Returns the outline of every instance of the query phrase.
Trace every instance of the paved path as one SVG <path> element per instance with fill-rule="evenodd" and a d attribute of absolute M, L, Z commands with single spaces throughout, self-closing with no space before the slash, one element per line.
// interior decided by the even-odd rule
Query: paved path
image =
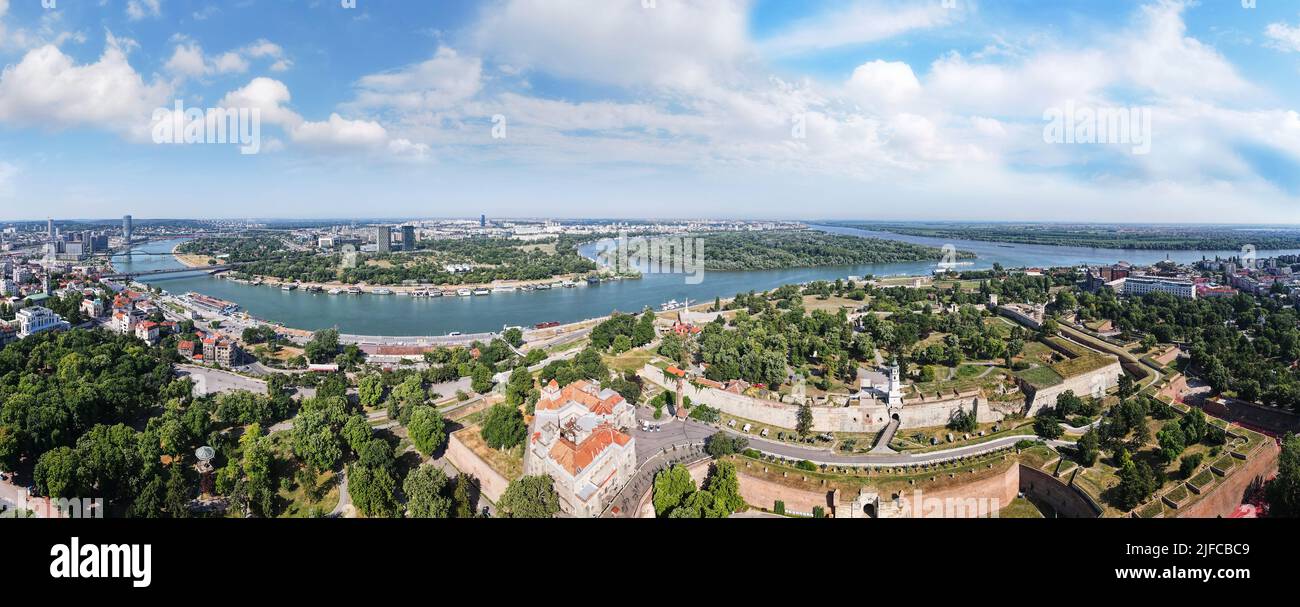
<path fill-rule="evenodd" d="M 227 371 L 189 365 L 176 365 L 176 374 L 181 377 L 189 377 L 195 381 L 195 387 L 194 392 L 196 396 L 238 391 L 246 391 L 262 394 L 266 394 L 266 382 Z"/>
<path fill-rule="evenodd" d="M 890 444 L 901 424 L 900 420 L 892 417 L 886 429 L 879 435 L 877 443 L 870 451 L 871 453 L 886 454 L 892 454 L 897 452 L 890 446 Z"/>

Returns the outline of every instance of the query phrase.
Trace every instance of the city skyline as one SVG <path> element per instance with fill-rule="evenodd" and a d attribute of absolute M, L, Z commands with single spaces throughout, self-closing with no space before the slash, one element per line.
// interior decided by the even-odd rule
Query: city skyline
<path fill-rule="evenodd" d="M 447 2 L 431 7 L 376 1 L 345 9 L 336 2 L 248 2 L 222 7 L 181 0 L 42 6 L 0 0 L 0 133 L 0 200 L 8 220 L 103 216 L 233 219 L 253 216 L 322 219 L 346 216 L 363 203 L 369 214 L 392 217 L 527 217 L 842 219 L 1136 223 L 1289 224 L 1300 202 L 1300 125 L 1296 111 L 1300 13 L 1275 3 L 1105 2 L 939 2 L 844 1 L 798 4 L 770 1 L 684 2 Z M 258 153 L 242 154 L 238 146 L 157 144 L 155 112 L 176 107 L 260 110 Z M 1128 136 L 1096 144 L 1053 141 L 1052 119 L 1129 109 L 1134 122 Z"/>

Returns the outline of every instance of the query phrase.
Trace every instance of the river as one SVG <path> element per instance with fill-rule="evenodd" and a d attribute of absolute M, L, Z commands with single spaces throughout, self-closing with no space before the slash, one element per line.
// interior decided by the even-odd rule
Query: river
<path fill-rule="evenodd" d="M 466 333 L 497 331 L 506 326 L 529 326 L 550 320 L 565 323 L 603 316 L 615 311 L 635 312 L 671 299 L 703 302 L 752 290 L 768 290 L 785 284 L 868 275 L 882 276 L 927 275 L 934 271 L 934 261 L 745 272 L 706 272 L 700 284 L 687 284 L 681 274 L 648 274 L 637 280 L 615 281 L 569 289 L 557 288 L 547 291 L 494 293 L 489 296 L 426 298 L 392 295 L 334 295 L 243 284 L 198 273 L 148 277 L 146 282 L 172 293 L 196 292 L 236 302 L 251 315 L 299 329 L 316 330 L 335 327 L 348 334 L 400 336 L 440 335 L 455 331 Z M 1122 260 L 1145 265 L 1168 258 L 1180 262 L 1237 255 L 1238 251 L 1142 251 L 998 243 L 918 237 L 819 225 L 817 229 L 840 234 L 879 237 L 938 247 L 949 244 L 979 256 L 957 270 L 991 268 L 995 262 L 1005 267 L 1046 267 L 1112 263 Z M 119 255 L 112 260 L 120 272 L 182 267 L 171 255 Z M 134 252 L 169 253 L 181 240 L 155 242 L 133 248 Z M 581 249 L 582 254 L 592 257 L 599 245 L 590 243 Z M 1300 250 L 1260 252 L 1260 256 L 1300 253 Z"/>

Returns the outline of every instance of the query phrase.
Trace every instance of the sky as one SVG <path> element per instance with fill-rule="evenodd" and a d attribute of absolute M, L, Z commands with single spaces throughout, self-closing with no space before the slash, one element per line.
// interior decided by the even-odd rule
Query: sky
<path fill-rule="evenodd" d="M 0 0 L 0 220 L 133 216 L 179 218 L 464 217 L 572 217 L 1267 223 L 1300 223 L 1300 3 L 1278 0 L 573 0 Z M 199 113 L 222 108 L 257 118 L 257 145 L 173 142 L 171 113 L 178 104 Z"/>

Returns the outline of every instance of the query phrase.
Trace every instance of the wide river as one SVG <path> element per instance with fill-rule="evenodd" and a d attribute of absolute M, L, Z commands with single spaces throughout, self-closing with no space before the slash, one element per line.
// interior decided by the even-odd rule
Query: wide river
<path fill-rule="evenodd" d="M 547 321 L 572 322 L 603 316 L 615 311 L 634 312 L 673 299 L 703 302 L 752 290 L 765 290 L 792 283 L 868 275 L 879 276 L 928 275 L 935 269 L 935 261 L 743 272 L 706 272 L 699 284 L 686 284 L 684 274 L 648 274 L 637 280 L 615 281 L 569 289 L 557 288 L 547 291 L 495 293 L 489 296 L 426 298 L 392 295 L 333 295 L 242 284 L 199 273 L 166 275 L 148 278 L 147 283 L 176 294 L 192 291 L 236 302 L 251 315 L 291 327 L 312 330 L 335 327 L 347 334 L 400 336 L 439 335 L 455 331 L 466 333 L 497 331 L 506 326 L 528 326 Z M 1121 260 L 1147 265 L 1167 258 L 1180 262 L 1238 255 L 1239 251 L 1146 251 L 1012 244 L 918 237 L 854 229 L 822 226 L 822 230 L 834 233 L 885 238 L 939 247 L 949 244 L 978 255 L 971 265 L 959 266 L 958 270 L 991 268 L 995 262 L 1005 267 L 1046 267 L 1113 263 Z M 115 256 L 113 265 L 122 272 L 182 267 L 171 255 Z M 149 253 L 169 253 L 180 241 L 161 241 L 138 246 L 133 251 Z M 590 244 L 580 250 L 592 258 L 600 245 Z M 1264 255 L 1300 253 L 1300 249 L 1260 253 Z"/>

